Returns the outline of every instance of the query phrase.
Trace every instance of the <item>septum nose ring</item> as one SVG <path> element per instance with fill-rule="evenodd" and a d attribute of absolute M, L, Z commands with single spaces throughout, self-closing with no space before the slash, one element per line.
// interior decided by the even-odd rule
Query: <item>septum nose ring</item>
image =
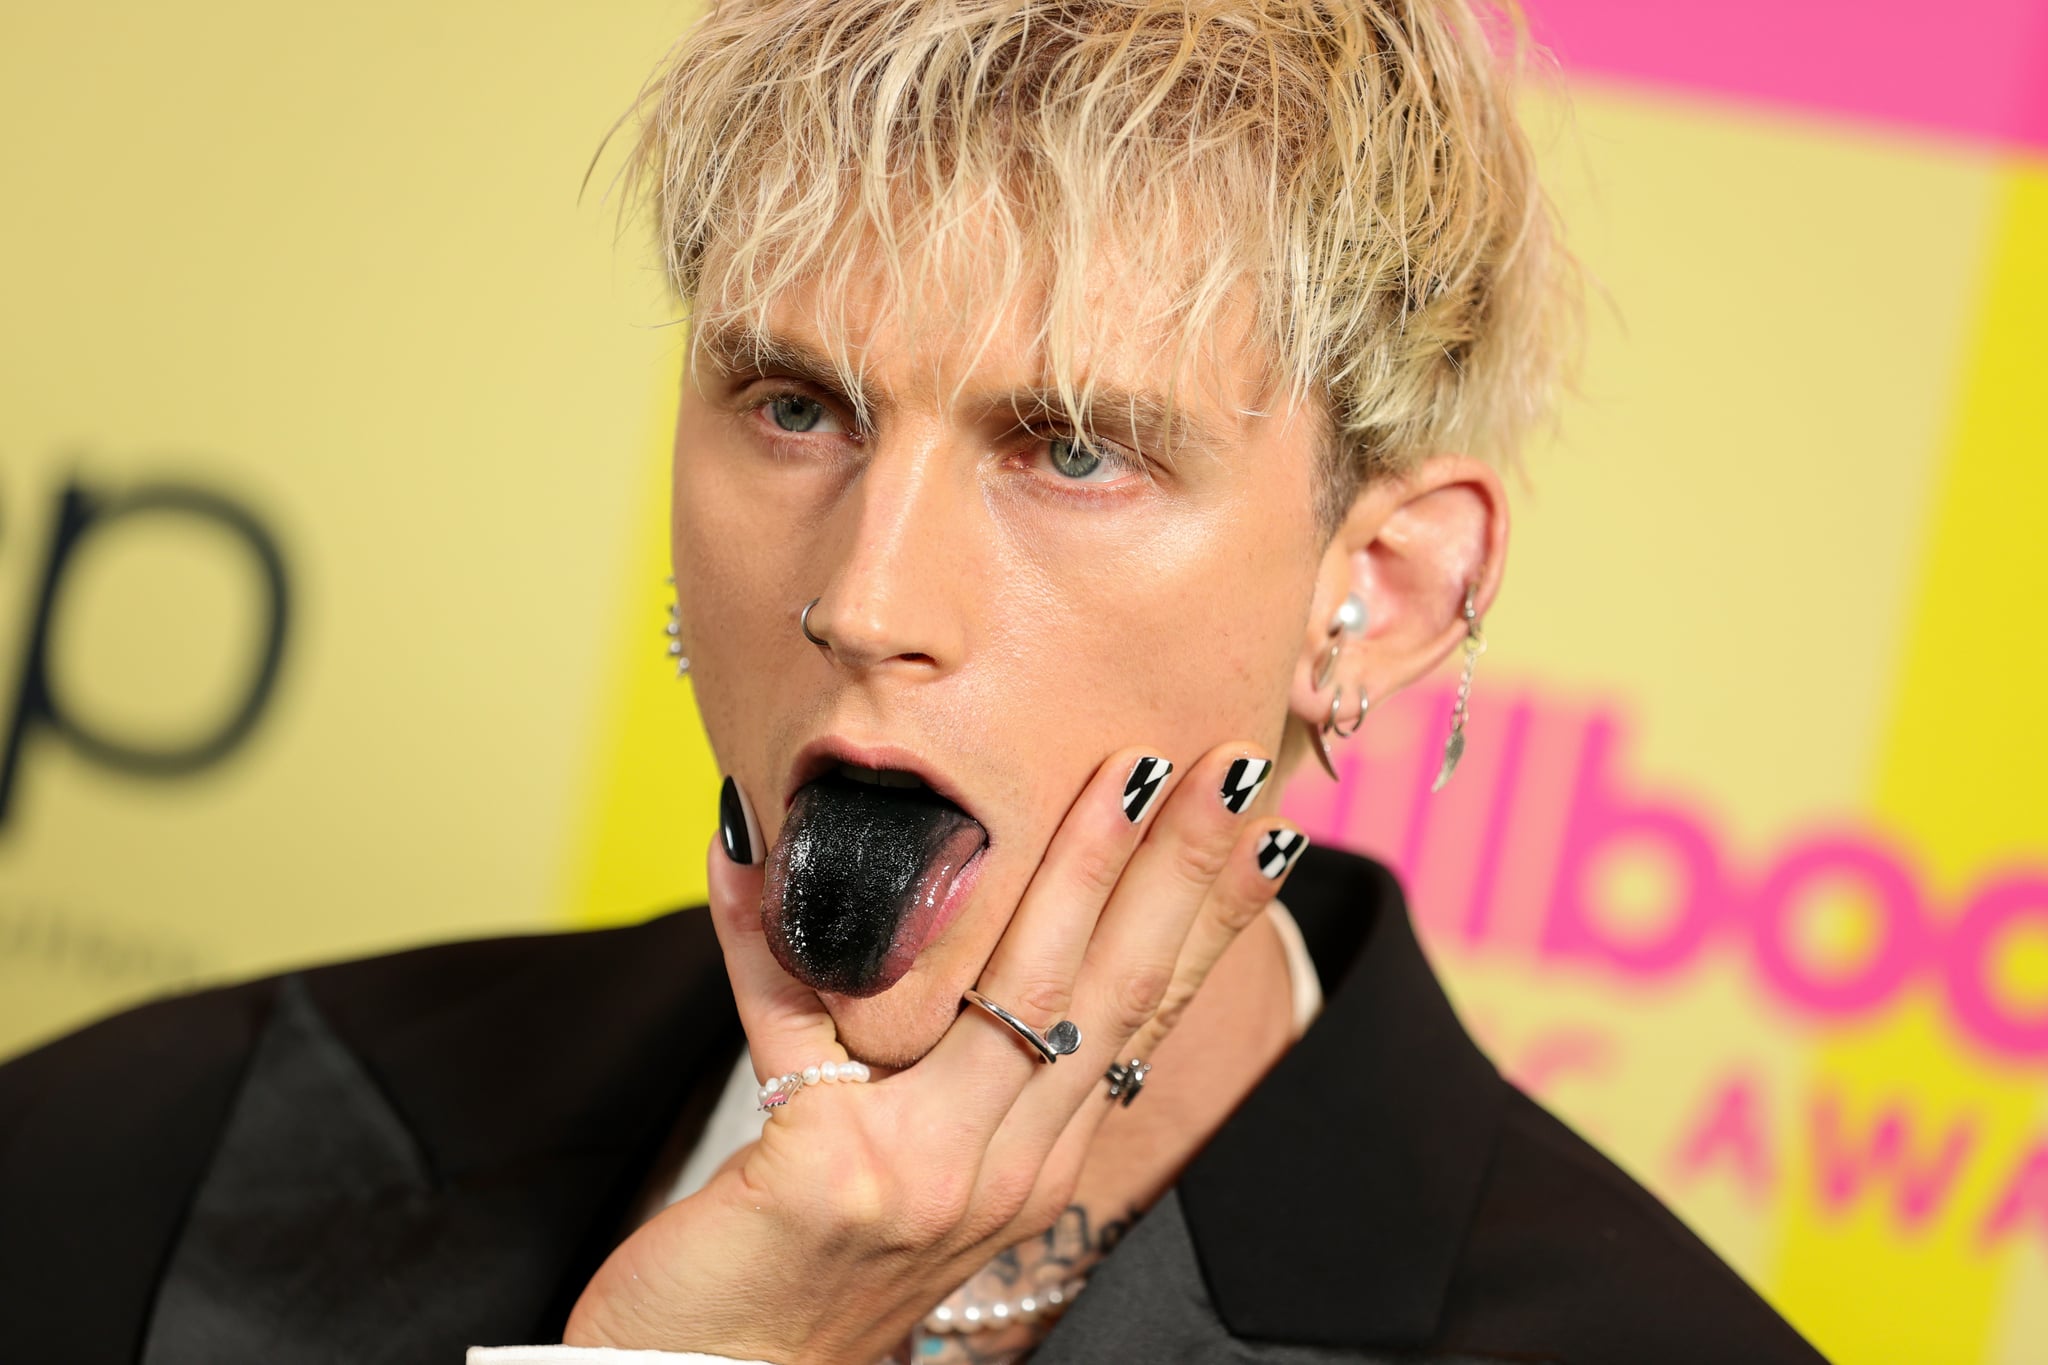
<path fill-rule="evenodd" d="M 802 610 L 799 623 L 801 632 L 810 643 L 821 648 L 829 648 L 828 642 L 812 632 L 808 624 L 808 619 L 812 610 L 823 599 L 813 598 Z"/>

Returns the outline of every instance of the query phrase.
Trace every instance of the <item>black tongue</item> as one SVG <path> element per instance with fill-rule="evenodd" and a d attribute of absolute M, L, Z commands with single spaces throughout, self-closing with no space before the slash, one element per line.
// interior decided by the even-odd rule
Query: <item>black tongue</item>
<path fill-rule="evenodd" d="M 881 787 L 833 773 L 799 789 L 767 863 L 762 922 L 772 952 L 787 971 L 815 989 L 851 996 L 869 996 L 887 989 L 911 967 L 955 874 L 986 842 L 986 831 L 956 806 L 925 788 Z"/>

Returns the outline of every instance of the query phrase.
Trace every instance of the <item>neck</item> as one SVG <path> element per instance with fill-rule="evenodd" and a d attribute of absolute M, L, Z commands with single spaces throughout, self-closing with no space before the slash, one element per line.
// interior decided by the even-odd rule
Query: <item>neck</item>
<path fill-rule="evenodd" d="M 957 1312 L 971 1304 L 985 1308 L 1086 1273 L 1159 1198 L 1294 1039 L 1294 996 L 1286 952 L 1271 915 L 1260 915 L 1226 951 L 1172 1033 L 1149 1059 L 1155 1068 L 1133 1106 L 1113 1108 L 1094 1135 L 1071 1205 L 1050 1230 L 1003 1253 L 947 1300 Z M 943 1350 L 916 1354 L 918 1363 L 1016 1360 L 1050 1331 L 1050 1319 L 996 1331 L 941 1339 Z"/>

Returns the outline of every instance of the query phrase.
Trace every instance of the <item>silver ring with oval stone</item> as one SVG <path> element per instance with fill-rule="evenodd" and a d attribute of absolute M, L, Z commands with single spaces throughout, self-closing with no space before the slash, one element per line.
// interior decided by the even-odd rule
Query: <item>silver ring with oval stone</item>
<path fill-rule="evenodd" d="M 1075 1052 L 1081 1044 L 1081 1031 L 1071 1020 L 1062 1020 L 1054 1024 L 1042 1034 L 976 990 L 969 988 L 964 995 L 964 1001 L 979 1007 L 1010 1028 L 1047 1064 L 1053 1063 L 1061 1056 Z"/>

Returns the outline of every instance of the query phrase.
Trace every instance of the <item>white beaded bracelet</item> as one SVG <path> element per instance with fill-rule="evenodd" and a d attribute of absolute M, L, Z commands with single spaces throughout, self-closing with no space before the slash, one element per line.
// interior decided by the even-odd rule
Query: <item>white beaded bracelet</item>
<path fill-rule="evenodd" d="M 943 1303 L 926 1316 L 921 1325 L 924 1332 L 933 1335 L 969 1334 L 1033 1321 L 1061 1313 L 1086 1284 L 1085 1277 L 1076 1276 L 1012 1300 L 964 1304 L 956 1309 L 950 1302 Z"/>
<path fill-rule="evenodd" d="M 768 1111 L 784 1106 L 803 1086 L 827 1083 L 859 1083 L 868 1081 L 871 1076 L 869 1067 L 857 1061 L 834 1062 L 827 1061 L 805 1067 L 801 1072 L 793 1072 L 772 1078 L 761 1086 L 758 1093 L 759 1110 Z"/>

